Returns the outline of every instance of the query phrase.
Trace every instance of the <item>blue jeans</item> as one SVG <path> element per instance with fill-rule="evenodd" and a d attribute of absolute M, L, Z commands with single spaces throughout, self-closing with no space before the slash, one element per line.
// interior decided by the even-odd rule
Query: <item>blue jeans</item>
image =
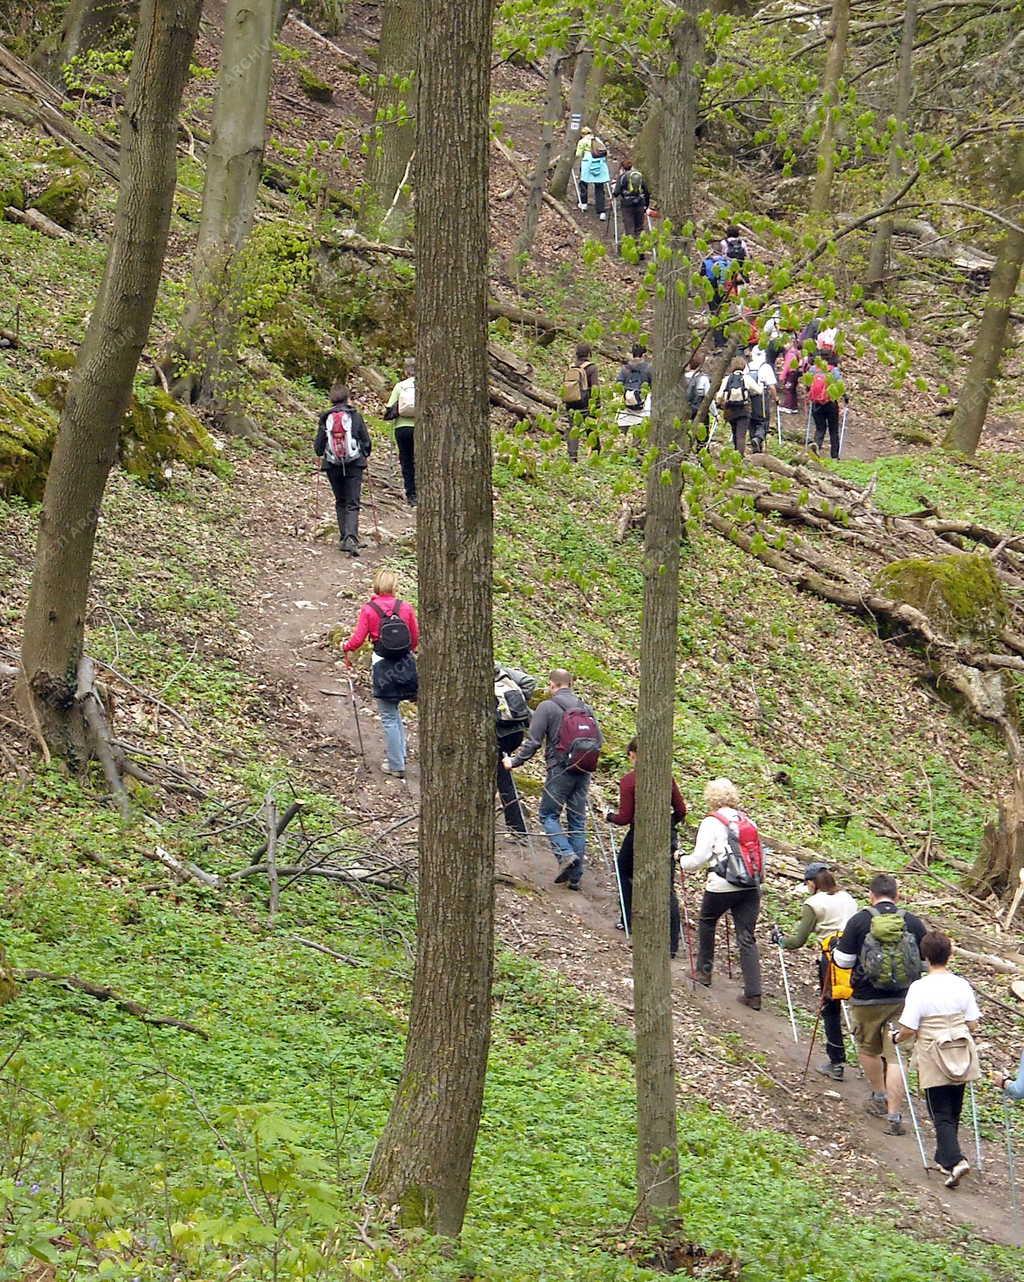
<path fill-rule="evenodd" d="M 560 863 L 572 858 L 579 859 L 579 867 L 571 879 L 575 885 L 582 875 L 585 856 L 585 821 L 590 775 L 558 767 L 549 767 L 539 808 L 540 822 Z M 563 828 L 560 817 L 564 807 L 568 822 L 568 832 Z"/>
<path fill-rule="evenodd" d="M 377 698 L 375 701 L 380 717 L 385 736 L 387 761 L 390 769 L 396 771 L 405 771 L 406 739 L 399 703 Z"/>

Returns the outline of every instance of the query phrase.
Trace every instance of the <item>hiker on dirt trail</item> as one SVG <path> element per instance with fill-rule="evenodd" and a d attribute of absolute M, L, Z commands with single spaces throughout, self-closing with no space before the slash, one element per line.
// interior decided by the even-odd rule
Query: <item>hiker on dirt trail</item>
<path fill-rule="evenodd" d="M 829 437 L 831 458 L 838 459 L 840 455 L 840 429 L 839 396 L 848 404 L 843 385 L 841 372 L 833 355 L 822 358 L 818 357 L 811 367 L 808 395 L 814 427 L 814 451 L 820 452 L 827 431 Z"/>
<path fill-rule="evenodd" d="M 702 261 L 701 274 L 710 283 L 711 291 L 708 306 L 710 316 L 716 318 L 730 293 L 730 262 L 726 256 L 712 251 Z M 717 325 L 713 331 L 713 344 L 717 350 L 726 344 L 724 325 Z"/>
<path fill-rule="evenodd" d="M 610 178 L 607 156 L 607 148 L 603 140 L 584 125 L 576 151 L 576 157 L 580 164 L 579 193 L 579 207 L 581 212 L 586 213 L 588 209 L 588 186 L 592 187 L 594 204 L 599 220 L 604 221 L 608 218 L 605 210 L 606 198 L 606 188 Z"/>
<path fill-rule="evenodd" d="M 755 345 L 752 349 L 746 366 L 759 389 L 751 395 L 750 436 L 752 449 L 757 453 L 763 452 L 765 448 L 771 420 L 775 409 L 778 381 L 773 367 L 767 359 L 763 350 Z"/>
<path fill-rule="evenodd" d="M 646 216 L 650 203 L 650 193 L 643 174 L 634 167 L 631 155 L 623 155 L 621 163 L 621 169 L 612 191 L 613 198 L 619 199 L 623 214 L 623 234 L 638 240 L 645 228 Z M 640 260 L 646 255 L 640 254 Z"/>
<path fill-rule="evenodd" d="M 618 875 L 621 888 L 625 930 L 632 933 L 632 901 L 634 858 L 634 833 L 637 741 L 634 737 L 627 746 L 627 755 L 631 769 L 620 779 L 618 809 L 606 811 L 604 818 L 609 824 L 628 827 L 617 856 Z M 680 937 L 680 908 L 674 882 L 674 855 L 676 848 L 676 826 L 686 818 L 686 806 L 677 784 L 673 778 L 671 792 L 671 813 L 672 835 L 668 857 L 670 920 L 670 954 L 672 959 L 676 958 Z"/>
<path fill-rule="evenodd" d="M 387 760 L 381 766 L 383 773 L 404 779 L 406 760 L 406 735 L 399 704 L 404 700 L 415 701 L 418 691 L 418 679 L 414 655 L 419 639 L 418 621 L 413 606 L 398 598 L 399 578 L 393 570 L 379 566 L 373 577 L 373 596 L 361 609 L 355 627 L 343 647 L 346 664 L 350 664 L 350 654 L 361 647 L 368 638 L 374 644 L 371 668 L 374 698 L 385 735 Z"/>
<path fill-rule="evenodd" d="M 737 356 L 732 361 L 728 372 L 719 387 L 715 400 L 731 429 L 733 446 L 742 456 L 745 452 L 747 435 L 751 428 L 752 398 L 762 395 L 760 382 L 749 372 L 745 358 Z"/>
<path fill-rule="evenodd" d="M 971 1168 L 960 1147 L 958 1132 L 966 1084 L 980 1079 L 981 1075 L 974 1036 L 981 1016 L 972 986 L 947 968 L 953 945 L 944 932 L 928 931 L 920 942 L 920 951 L 928 966 L 928 973 L 910 985 L 894 1039 L 901 1044 L 914 1040 L 914 1062 L 936 1132 L 935 1161 L 945 1176 L 945 1186 L 955 1188 Z"/>
<path fill-rule="evenodd" d="M 576 696 L 572 689 L 572 677 L 566 669 L 555 669 L 549 674 L 548 696 L 533 713 L 525 741 L 513 754 L 502 759 L 505 769 L 513 770 L 528 760 L 545 745 L 546 776 L 539 811 L 539 818 L 559 865 L 555 884 L 567 884 L 570 891 L 579 891 L 585 862 L 585 821 L 591 774 L 596 767 L 603 738 L 593 711 Z M 561 817 L 564 809 L 569 829 L 562 828 Z"/>
<path fill-rule="evenodd" d="M 646 349 L 643 344 L 635 343 L 632 347 L 631 357 L 620 368 L 616 381 L 622 385 L 625 406 L 632 410 L 642 410 L 647 395 L 652 386 L 653 376 L 653 366 L 646 356 Z"/>
<path fill-rule="evenodd" d="M 568 455 L 572 462 L 578 462 L 579 437 L 587 430 L 586 421 L 593 391 L 598 385 L 598 368 L 591 358 L 592 350 L 589 344 L 580 342 L 576 345 L 574 362 L 568 367 L 563 380 L 563 402 L 567 410 L 568 422 L 566 437 Z"/>
<path fill-rule="evenodd" d="M 791 334 L 783 355 L 783 361 L 779 376 L 781 388 L 780 399 L 780 408 L 783 413 L 796 414 L 799 410 L 799 391 L 803 360 L 802 350 L 797 335 Z"/>
<path fill-rule="evenodd" d="M 395 440 L 398 451 L 406 500 L 410 507 L 415 507 L 417 502 L 415 467 L 414 430 L 416 413 L 415 394 L 415 358 L 409 357 L 404 360 L 405 378 L 396 383 L 388 400 L 384 415 L 385 419 L 394 423 Z"/>
<path fill-rule="evenodd" d="M 744 989 L 738 1000 L 755 1011 L 761 1009 L 762 982 L 759 955 L 754 930 L 759 915 L 764 867 L 763 853 L 756 826 L 740 808 L 738 789 L 729 779 L 719 778 L 708 783 L 703 791 L 707 814 L 698 828 L 693 854 L 679 858 L 680 869 L 685 872 L 708 865 L 709 869 L 699 913 L 696 981 L 707 988 L 711 986 L 714 961 L 716 928 L 720 916 L 730 913 L 734 922 Z"/>
<path fill-rule="evenodd" d="M 835 966 L 852 970 L 850 1012 L 859 1061 L 872 1091 L 865 1105 L 870 1116 L 887 1119 L 886 1133 L 902 1136 L 906 1130 L 902 1122 L 903 1093 L 900 1074 L 888 1025 L 900 1016 L 908 988 L 923 973 L 919 945 L 927 930 L 920 918 L 897 907 L 898 881 L 889 874 L 879 873 L 869 883 L 869 905 L 849 919 L 833 949 Z"/>
<path fill-rule="evenodd" d="M 362 485 L 365 468 L 372 449 L 371 439 L 362 416 L 350 404 L 348 387 L 337 382 L 331 389 L 331 407 L 320 415 L 314 450 L 329 481 L 334 497 L 341 549 L 353 557 L 358 557 L 361 547 L 358 528 Z"/>
<path fill-rule="evenodd" d="M 705 353 L 698 351 L 690 359 L 685 376 L 685 387 L 689 419 L 693 421 L 711 386 L 710 377 L 706 369 L 710 362 Z"/>
<path fill-rule="evenodd" d="M 720 254 L 729 261 L 729 278 L 733 283 L 735 291 L 739 286 L 747 282 L 746 265 L 750 257 L 748 247 L 737 226 L 731 225 L 726 228 L 725 236 L 720 243 Z"/>
<path fill-rule="evenodd" d="M 817 963 L 827 1060 L 816 1066 L 816 1071 L 836 1081 L 843 1080 L 846 1054 L 842 1023 L 842 999 L 849 996 L 849 972 L 836 969 L 832 956 L 832 949 L 848 921 L 859 910 L 856 901 L 848 892 L 839 890 L 834 877 L 827 864 L 815 861 L 806 866 L 804 877 L 810 895 L 804 902 L 800 921 L 792 934 L 784 936 L 773 926 L 772 942 L 787 950 L 803 948 L 813 934 L 818 939 Z"/>
<path fill-rule="evenodd" d="M 527 828 L 520 797 L 511 773 L 504 764 L 504 758 L 514 752 L 523 742 L 531 717 L 529 701 L 536 689 L 536 679 L 524 672 L 495 662 L 494 669 L 495 691 L 495 712 L 498 755 L 496 770 L 496 786 L 502 805 L 509 838 L 518 844 L 525 845 L 527 841 Z"/>
<path fill-rule="evenodd" d="M 1012 1078 L 1009 1074 L 997 1072 L 993 1074 L 992 1079 L 995 1085 L 1001 1090 L 1007 1098 L 1017 1101 L 1024 1100 L 1024 1053 L 1022 1053 L 1016 1077 Z"/>

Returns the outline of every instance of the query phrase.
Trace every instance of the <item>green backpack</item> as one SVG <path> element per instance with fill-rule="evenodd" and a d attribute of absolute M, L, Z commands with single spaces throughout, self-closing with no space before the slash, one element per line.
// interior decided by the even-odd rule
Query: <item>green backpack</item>
<path fill-rule="evenodd" d="M 913 982 L 922 976 L 923 966 L 917 939 L 907 928 L 904 913 L 900 910 L 883 914 L 874 906 L 868 908 L 872 918 L 869 931 L 860 949 L 859 964 L 861 971 L 874 988 L 884 992 L 902 993 Z"/>

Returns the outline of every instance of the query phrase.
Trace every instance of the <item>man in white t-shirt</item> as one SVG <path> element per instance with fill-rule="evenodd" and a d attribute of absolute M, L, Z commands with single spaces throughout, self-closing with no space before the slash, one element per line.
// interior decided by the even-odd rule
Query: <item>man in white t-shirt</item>
<path fill-rule="evenodd" d="M 750 432 L 752 449 L 757 453 L 763 452 L 768 434 L 770 421 L 775 408 L 778 379 L 772 366 L 768 361 L 763 350 L 755 345 L 748 358 L 748 371 L 757 382 L 758 391 L 751 396 L 751 415 Z"/>

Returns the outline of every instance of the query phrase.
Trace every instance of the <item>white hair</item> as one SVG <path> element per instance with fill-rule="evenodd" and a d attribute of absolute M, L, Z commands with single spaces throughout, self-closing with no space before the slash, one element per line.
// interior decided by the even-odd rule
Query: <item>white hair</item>
<path fill-rule="evenodd" d="M 707 809 L 710 813 L 722 807 L 738 808 L 740 799 L 738 790 L 733 782 L 727 778 L 721 777 L 712 780 L 705 786 L 703 794 Z"/>

